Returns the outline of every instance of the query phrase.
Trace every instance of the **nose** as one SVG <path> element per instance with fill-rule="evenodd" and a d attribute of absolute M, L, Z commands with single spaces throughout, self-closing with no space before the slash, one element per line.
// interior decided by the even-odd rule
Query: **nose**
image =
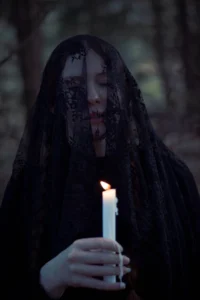
<path fill-rule="evenodd" d="M 88 95 L 87 99 L 88 97 L 88 100 L 89 104 L 94 105 L 92 104 L 98 103 L 100 102 L 100 98 L 95 88 L 95 85 L 91 83 L 89 83 L 88 86 L 87 91 Z"/>

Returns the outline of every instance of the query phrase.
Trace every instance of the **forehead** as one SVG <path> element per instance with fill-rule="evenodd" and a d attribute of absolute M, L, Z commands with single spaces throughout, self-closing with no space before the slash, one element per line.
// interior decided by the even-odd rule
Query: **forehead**
<path fill-rule="evenodd" d="M 86 61 L 87 73 L 93 75 L 101 73 L 104 69 L 105 64 L 101 56 L 98 54 L 92 49 L 90 49 L 87 54 L 86 57 Z M 82 73 L 84 58 L 82 55 L 80 58 L 75 58 L 72 56 L 68 56 L 66 60 L 64 68 L 62 74 L 65 79 L 65 77 L 74 76 L 80 76 Z"/>

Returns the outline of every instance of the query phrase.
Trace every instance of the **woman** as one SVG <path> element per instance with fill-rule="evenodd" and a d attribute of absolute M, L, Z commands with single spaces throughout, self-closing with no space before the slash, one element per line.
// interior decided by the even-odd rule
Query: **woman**
<path fill-rule="evenodd" d="M 105 41 L 93 36 L 82 35 L 73 37 L 61 43 L 53 52 L 45 68 L 39 94 L 19 147 L 14 164 L 11 178 L 6 189 L 1 210 L 1 273 L 3 278 L 1 291 L 5 291 L 4 299 L 70 299 L 81 296 L 91 299 L 98 299 L 114 297 L 118 299 L 158 299 L 167 300 L 188 299 L 199 293 L 196 273 L 199 269 L 200 200 L 193 177 L 188 169 L 160 140 L 156 135 L 149 120 L 139 88 L 116 49 Z M 119 214 L 117 218 L 117 242 L 102 238 L 102 205 L 100 180 L 104 180 L 117 190 Z M 110 275 L 119 275 L 119 262 L 117 250 L 121 251 L 123 246 L 123 281 L 126 285 L 121 284 L 117 276 L 117 283 L 109 283 L 102 280 L 102 276 Z"/>

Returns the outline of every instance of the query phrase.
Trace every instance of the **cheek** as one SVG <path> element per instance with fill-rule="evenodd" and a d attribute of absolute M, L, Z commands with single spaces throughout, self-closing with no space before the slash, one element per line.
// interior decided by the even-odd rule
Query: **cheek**
<path fill-rule="evenodd" d="M 103 90 L 102 90 L 100 95 L 101 101 L 101 103 L 102 107 L 106 108 L 107 104 L 107 89 Z"/>
<path fill-rule="evenodd" d="M 107 97 L 107 87 L 105 86 L 101 86 L 101 85 L 96 83 L 95 86 L 96 91 L 98 95 L 101 99 L 106 99 Z"/>
<path fill-rule="evenodd" d="M 107 98 L 103 98 L 102 101 L 102 107 L 105 109 L 107 106 Z"/>

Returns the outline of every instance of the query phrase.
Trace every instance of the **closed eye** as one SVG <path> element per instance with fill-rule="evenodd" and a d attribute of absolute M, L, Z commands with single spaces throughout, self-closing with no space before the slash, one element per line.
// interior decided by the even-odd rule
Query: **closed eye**
<path fill-rule="evenodd" d="M 79 87 L 83 82 L 83 80 L 79 79 L 71 78 L 73 79 L 65 79 L 65 83 L 66 83 L 68 87 Z"/>
<path fill-rule="evenodd" d="M 99 82 L 98 84 L 101 86 L 108 86 L 108 83 L 106 82 Z"/>
<path fill-rule="evenodd" d="M 98 82 L 99 85 L 103 87 L 111 87 L 112 85 L 109 81 L 105 81 L 103 82 Z"/>

